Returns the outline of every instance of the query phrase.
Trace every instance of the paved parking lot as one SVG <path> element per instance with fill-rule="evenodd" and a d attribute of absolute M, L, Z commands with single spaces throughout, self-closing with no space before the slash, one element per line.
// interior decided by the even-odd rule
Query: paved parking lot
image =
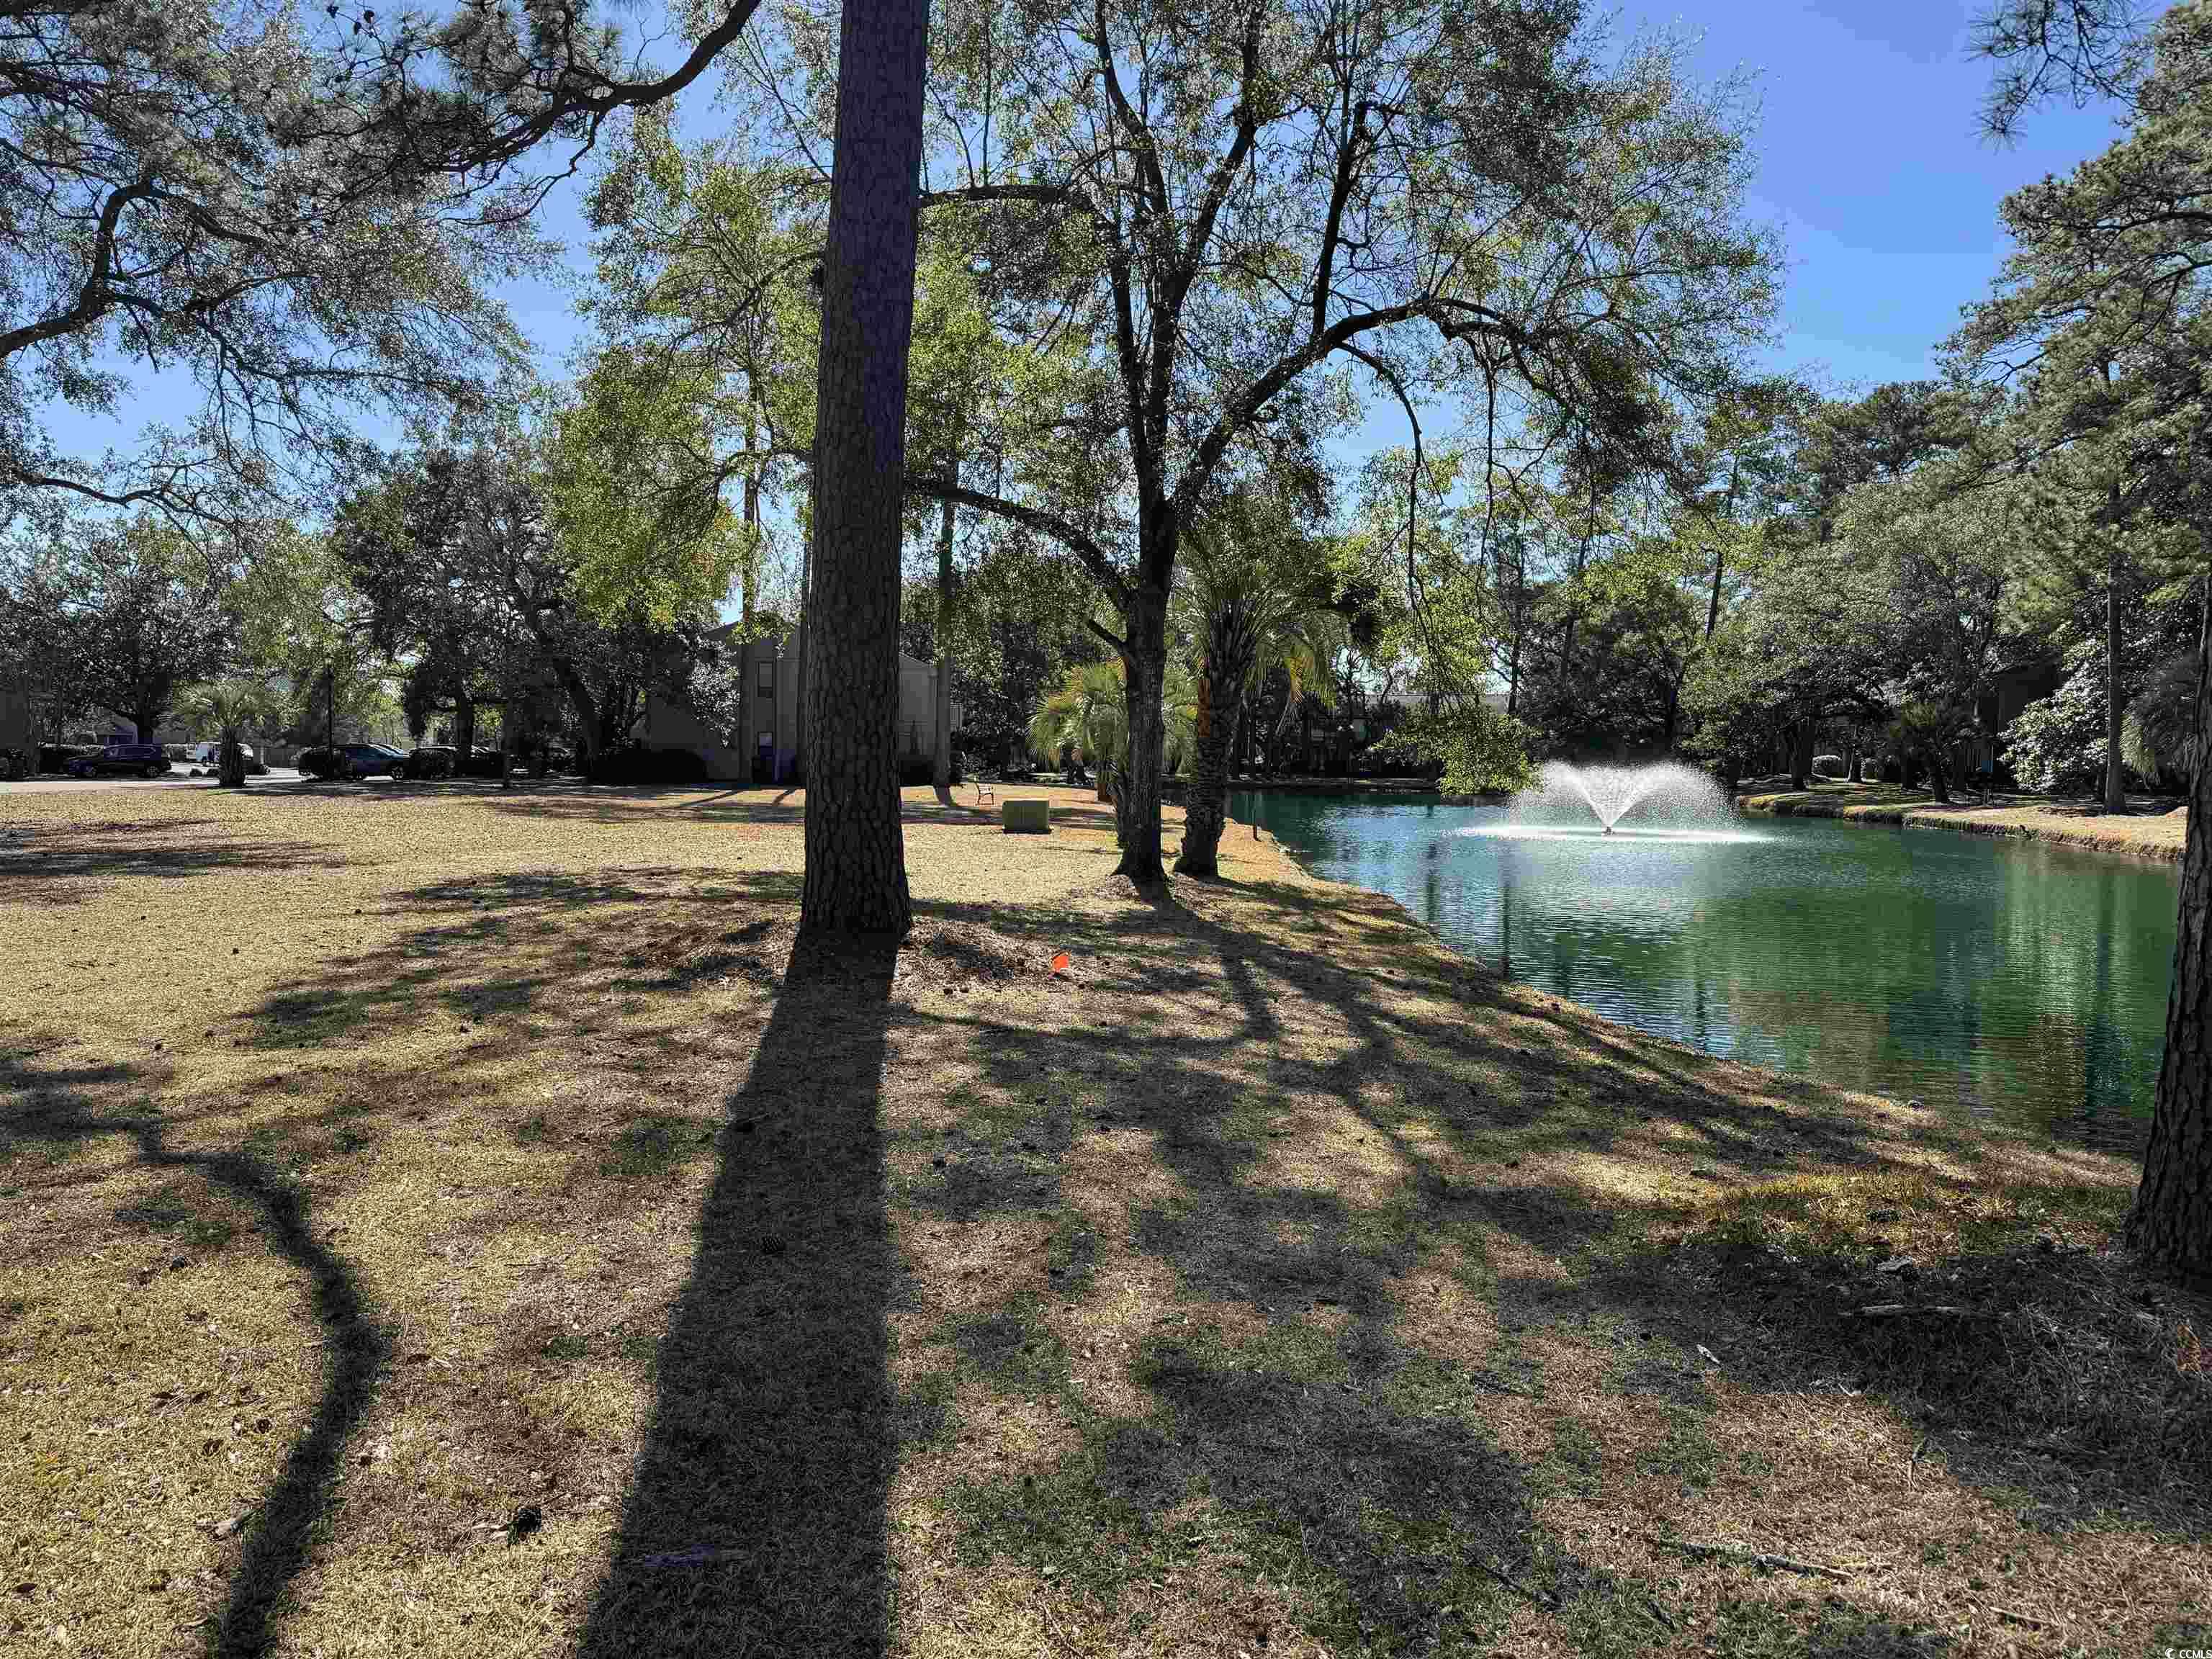
<path fill-rule="evenodd" d="M 212 775 L 195 778 L 189 775 L 189 769 L 181 768 L 154 779 L 122 776 L 106 776 L 82 779 L 50 774 L 24 781 L 0 781 L 0 794 L 26 793 L 115 788 L 143 789 L 212 788 L 218 781 Z M 304 776 L 295 769 L 273 767 L 266 775 L 248 779 L 248 787 L 264 787 L 301 783 Z"/>

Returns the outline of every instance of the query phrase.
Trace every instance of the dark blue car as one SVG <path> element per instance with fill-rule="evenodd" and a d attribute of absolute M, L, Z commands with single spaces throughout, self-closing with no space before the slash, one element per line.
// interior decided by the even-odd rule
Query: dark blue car
<path fill-rule="evenodd" d="M 171 763 L 162 746 L 157 744 L 110 744 L 97 752 L 76 756 L 68 762 L 68 771 L 81 779 L 106 775 L 135 775 L 152 779 L 171 771 Z"/>

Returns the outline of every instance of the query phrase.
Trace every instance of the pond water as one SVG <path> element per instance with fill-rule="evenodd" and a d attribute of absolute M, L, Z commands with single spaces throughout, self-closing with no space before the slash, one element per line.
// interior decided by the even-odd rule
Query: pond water
<path fill-rule="evenodd" d="M 1231 816 L 1273 833 L 1314 873 L 1386 893 L 1457 949 L 1622 1023 L 1735 1059 L 2037 1128 L 2061 1140 L 2135 1152 L 2146 1131 L 2162 1043 L 2179 894 L 2175 868 L 2024 841 L 1817 820 L 1743 818 L 1705 836 L 1530 830 L 1498 807 L 1410 799 L 1237 792 Z"/>

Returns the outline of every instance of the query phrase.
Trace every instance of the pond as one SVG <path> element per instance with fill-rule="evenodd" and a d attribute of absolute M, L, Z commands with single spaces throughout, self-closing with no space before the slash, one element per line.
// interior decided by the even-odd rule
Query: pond
<path fill-rule="evenodd" d="M 1261 791 L 1232 795 L 1231 816 L 1267 829 L 1315 873 L 1388 894 L 1455 948 L 1621 1023 L 1717 1054 L 1856 1089 L 1994 1117 L 2068 1141 L 2135 1152 L 2146 1132 L 2160 1052 L 2177 915 L 2176 869 L 2021 840 L 1817 820 L 1744 818 L 1709 839 L 1619 834 L 1518 834 L 1503 806 L 1449 805 L 1431 798 L 1332 796 Z"/>

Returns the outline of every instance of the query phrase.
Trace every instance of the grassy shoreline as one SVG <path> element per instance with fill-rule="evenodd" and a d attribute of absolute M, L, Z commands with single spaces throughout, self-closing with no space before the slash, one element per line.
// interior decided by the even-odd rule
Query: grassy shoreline
<path fill-rule="evenodd" d="M 3 1641 L 116 1652 L 1644 1653 L 2118 1652 L 2203 1644 L 2212 1425 L 2204 1300 L 2140 1282 L 2107 1246 L 2134 1173 L 2118 1159 L 1961 1133 L 1937 1116 L 1708 1058 L 1481 975 L 1378 896 L 1313 879 L 1268 838 L 1226 837 L 1224 879 L 1147 902 L 1113 881 L 1109 812 L 1059 790 L 1051 838 L 1002 837 L 987 817 L 907 797 L 916 932 L 896 954 L 811 959 L 793 951 L 799 801 L 767 793 L 541 791 L 37 796 L 0 805 L 0 1312 Z"/>
<path fill-rule="evenodd" d="M 1996 796 L 1978 800 L 1964 797 L 1940 805 L 1926 792 L 1883 785 L 1856 785 L 1825 780 L 1811 782 L 1806 789 L 1745 793 L 1738 797 L 1738 810 L 1746 813 L 1836 818 L 1917 828 L 1938 828 L 1961 833 L 2037 839 L 2090 850 L 2170 863 L 2179 862 L 2185 845 L 2186 812 L 2167 810 L 2168 803 L 2146 803 L 2140 812 L 2107 816 L 2098 803 L 2025 796 Z"/>

